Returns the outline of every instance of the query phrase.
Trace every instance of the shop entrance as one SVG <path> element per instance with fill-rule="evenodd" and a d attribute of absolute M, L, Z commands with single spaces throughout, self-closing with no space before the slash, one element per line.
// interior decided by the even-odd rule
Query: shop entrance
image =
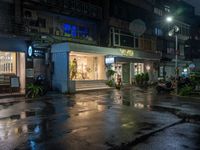
<path fill-rule="evenodd" d="M 75 52 L 71 52 L 70 55 L 69 64 L 69 68 L 70 80 L 75 81 L 76 92 L 77 91 L 79 91 L 89 89 L 99 89 L 107 87 L 105 83 L 106 77 L 105 69 L 104 56 L 90 53 L 83 53 Z"/>
<path fill-rule="evenodd" d="M 139 74 L 144 73 L 144 63 L 134 63 L 134 75 L 135 75 Z"/>
<path fill-rule="evenodd" d="M 126 84 L 130 84 L 130 63 L 125 63 L 127 64 L 123 64 L 122 68 L 123 76 L 123 83 Z"/>
<path fill-rule="evenodd" d="M 122 82 L 122 64 L 116 63 L 114 64 L 112 64 L 112 71 L 113 69 L 115 71 L 114 78 L 116 84 L 119 80 L 120 81 Z"/>

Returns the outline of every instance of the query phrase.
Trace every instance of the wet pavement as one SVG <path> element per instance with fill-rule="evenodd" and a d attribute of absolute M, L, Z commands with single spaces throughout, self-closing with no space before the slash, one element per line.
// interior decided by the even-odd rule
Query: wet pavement
<path fill-rule="evenodd" d="M 141 89 L 133 87 L 120 90 L 110 90 L 98 91 L 82 92 L 75 95 L 63 95 L 51 93 L 47 96 L 43 98 L 32 100 L 26 100 L 22 98 L 9 99 L 0 101 L 0 150 L 22 150 L 26 149 L 35 150 L 80 150 L 89 149 L 93 150 L 116 149 L 136 149 L 140 150 L 149 149 L 155 150 L 156 149 L 200 149 L 200 100 L 172 96 L 167 94 L 156 95 L 154 89 Z"/>
<path fill-rule="evenodd" d="M 200 149 L 199 144 L 200 134 L 199 125 L 190 123 L 182 123 L 169 128 L 162 132 L 156 134 L 152 136 L 148 139 L 137 145 L 132 147 L 132 150 L 166 150 L 198 150 Z"/>

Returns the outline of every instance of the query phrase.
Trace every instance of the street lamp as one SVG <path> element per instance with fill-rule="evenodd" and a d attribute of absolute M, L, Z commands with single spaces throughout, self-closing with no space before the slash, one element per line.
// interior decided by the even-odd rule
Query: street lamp
<path fill-rule="evenodd" d="M 177 25 L 174 25 L 172 29 L 168 32 L 168 35 L 171 36 L 175 35 L 175 53 L 176 51 L 175 60 L 175 84 L 176 88 L 175 91 L 177 95 L 178 93 L 178 33 L 180 29 Z M 170 23 L 171 22 L 173 21 L 173 17 L 169 16 L 166 18 L 166 21 Z"/>
<path fill-rule="evenodd" d="M 167 22 L 172 22 L 173 21 L 173 17 L 171 16 L 167 16 L 166 19 Z"/>

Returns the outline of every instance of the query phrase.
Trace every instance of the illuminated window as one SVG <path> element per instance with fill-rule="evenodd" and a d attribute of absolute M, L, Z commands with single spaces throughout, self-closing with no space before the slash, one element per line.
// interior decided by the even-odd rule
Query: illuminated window
<path fill-rule="evenodd" d="M 16 53 L 14 52 L 0 52 L 0 72 L 1 74 L 8 73 L 12 73 L 16 74 Z"/>
<path fill-rule="evenodd" d="M 142 63 L 134 63 L 134 75 L 135 75 L 139 74 L 144 73 L 144 64 Z"/>
<path fill-rule="evenodd" d="M 64 32 L 68 34 L 71 34 L 71 25 L 68 24 L 64 24 Z"/>
<path fill-rule="evenodd" d="M 75 25 L 70 25 L 72 24 L 65 23 L 64 26 L 64 32 L 65 36 L 68 36 L 76 38 L 78 37 L 83 38 L 85 38 L 89 36 L 89 32 L 87 27 L 83 27 Z"/>
<path fill-rule="evenodd" d="M 70 57 L 70 65 L 69 63 L 70 69 L 70 79 L 73 80 L 104 80 L 105 78 L 105 68 L 104 56 L 99 55 L 99 56 L 95 54 L 95 55 L 90 54 L 80 53 L 71 52 Z"/>

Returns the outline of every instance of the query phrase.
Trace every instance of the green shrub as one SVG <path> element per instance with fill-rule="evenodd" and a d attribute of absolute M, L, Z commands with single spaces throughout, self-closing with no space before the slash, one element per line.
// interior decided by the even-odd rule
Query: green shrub
<path fill-rule="evenodd" d="M 144 81 L 148 82 L 149 80 L 149 75 L 150 74 L 146 73 L 144 75 Z"/>
<path fill-rule="evenodd" d="M 43 92 L 43 88 L 41 86 L 33 84 L 34 83 L 31 83 L 27 84 L 27 92 L 26 96 L 30 98 L 34 98 L 40 96 L 40 92 L 41 94 Z"/>
<path fill-rule="evenodd" d="M 109 87 L 114 87 L 115 83 L 113 79 L 106 81 L 106 85 L 111 86 Z"/>
<path fill-rule="evenodd" d="M 114 70 L 110 69 L 109 71 L 108 69 L 106 74 L 108 78 L 112 77 L 116 72 Z"/>
<path fill-rule="evenodd" d="M 136 83 L 137 85 L 142 86 L 146 84 L 147 84 L 148 80 L 149 82 L 149 77 L 148 73 L 140 73 L 142 74 L 137 74 L 135 77 Z"/>
<path fill-rule="evenodd" d="M 190 76 L 190 80 L 192 85 L 195 87 L 196 85 L 200 85 L 200 73 L 198 72 L 192 72 Z"/>
<path fill-rule="evenodd" d="M 140 85 L 142 77 L 141 74 L 137 74 L 135 77 L 136 83 L 138 85 Z"/>
<path fill-rule="evenodd" d="M 183 96 L 187 96 L 190 95 L 193 89 L 191 86 L 186 85 L 185 87 L 184 85 L 184 87 L 180 89 L 179 94 L 179 95 Z"/>

